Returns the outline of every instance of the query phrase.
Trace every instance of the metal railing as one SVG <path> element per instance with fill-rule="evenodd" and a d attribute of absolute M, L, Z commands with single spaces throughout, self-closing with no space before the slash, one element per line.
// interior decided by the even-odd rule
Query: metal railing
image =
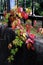
<path fill-rule="evenodd" d="M 10 0 L 0 0 L 0 14 L 3 13 L 4 9 L 5 10 L 9 11 L 10 9 Z"/>
<path fill-rule="evenodd" d="M 35 15 L 34 17 L 33 13 L 34 15 L 33 11 L 34 12 L 33 10 L 34 6 L 34 2 L 33 4 L 34 0 L 32 0 L 32 14 L 33 15 L 29 16 L 29 17 L 32 21 L 32 27 L 34 22 L 33 21 L 36 20 L 42 20 L 42 28 L 43 26 L 43 16 L 37 16 Z M 7 1 L 3 0 L 5 1 L 3 2 L 8 4 L 6 5 L 5 5 L 5 9 L 6 11 L 6 6 L 9 7 L 7 9 L 8 12 L 10 9 L 10 0 L 5 0 Z M 24 0 L 24 8 L 26 8 L 26 0 Z M 4 14 L 0 13 L 0 16 Z M 18 5 L 18 0 L 17 1 L 17 7 Z M 1 1 L 1 6 L 2 4 L 2 0 Z"/>

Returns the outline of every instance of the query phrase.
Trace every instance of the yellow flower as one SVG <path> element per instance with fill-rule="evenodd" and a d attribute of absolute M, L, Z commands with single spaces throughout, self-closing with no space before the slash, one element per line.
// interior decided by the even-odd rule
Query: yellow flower
<path fill-rule="evenodd" d="M 23 33 L 23 37 L 26 37 L 26 33 Z"/>
<path fill-rule="evenodd" d="M 28 8 L 26 8 L 26 11 L 28 11 Z"/>
<path fill-rule="evenodd" d="M 18 15 L 21 19 L 22 18 L 21 13 L 18 13 Z"/>

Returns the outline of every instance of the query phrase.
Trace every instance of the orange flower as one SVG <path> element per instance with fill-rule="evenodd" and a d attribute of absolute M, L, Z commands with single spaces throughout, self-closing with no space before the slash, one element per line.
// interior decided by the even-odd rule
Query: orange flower
<path fill-rule="evenodd" d="M 11 49 L 12 48 L 12 44 L 11 43 L 8 45 L 8 49 Z"/>
<path fill-rule="evenodd" d="M 33 44 L 29 43 L 27 45 L 27 49 L 30 49 L 32 45 Z"/>

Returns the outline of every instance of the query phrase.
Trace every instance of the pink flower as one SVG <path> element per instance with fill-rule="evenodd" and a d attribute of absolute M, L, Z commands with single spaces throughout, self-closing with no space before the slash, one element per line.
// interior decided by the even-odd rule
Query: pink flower
<path fill-rule="evenodd" d="M 27 38 L 26 43 L 26 44 L 29 43 Z"/>
<path fill-rule="evenodd" d="M 36 37 L 34 34 L 30 34 L 29 36 L 32 40 L 33 39 Z"/>
<path fill-rule="evenodd" d="M 39 28 L 39 33 L 42 29 L 43 28 Z"/>
<path fill-rule="evenodd" d="M 38 21 L 34 20 L 34 26 L 36 26 L 37 22 Z"/>
<path fill-rule="evenodd" d="M 20 32 L 20 35 L 23 35 L 23 32 Z"/>
<path fill-rule="evenodd" d="M 18 7 L 18 13 L 23 11 L 23 8 L 22 7 Z"/>
<path fill-rule="evenodd" d="M 37 33 L 41 31 L 42 29 L 43 28 L 38 28 L 37 31 Z"/>
<path fill-rule="evenodd" d="M 26 45 L 28 43 L 32 43 L 33 45 L 34 41 L 29 38 L 26 40 Z"/>

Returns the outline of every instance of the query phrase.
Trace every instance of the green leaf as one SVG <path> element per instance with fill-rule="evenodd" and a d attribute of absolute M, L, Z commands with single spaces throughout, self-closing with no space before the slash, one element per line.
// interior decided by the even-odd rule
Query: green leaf
<path fill-rule="evenodd" d="M 11 49 L 11 52 L 10 53 L 14 55 L 15 55 L 16 51 L 15 53 L 15 49 Z"/>
<path fill-rule="evenodd" d="M 20 44 L 20 47 L 22 47 L 22 44 Z"/>
<path fill-rule="evenodd" d="M 12 54 L 10 58 L 12 59 L 10 60 L 14 60 L 14 58 Z"/>
<path fill-rule="evenodd" d="M 8 59 L 8 62 L 11 62 L 10 56 Z"/>
<path fill-rule="evenodd" d="M 18 49 L 18 48 L 16 48 L 15 50 L 17 53 Z"/>
<path fill-rule="evenodd" d="M 10 62 L 14 60 L 14 59 L 13 55 L 12 55 L 8 57 L 8 62 Z"/>

